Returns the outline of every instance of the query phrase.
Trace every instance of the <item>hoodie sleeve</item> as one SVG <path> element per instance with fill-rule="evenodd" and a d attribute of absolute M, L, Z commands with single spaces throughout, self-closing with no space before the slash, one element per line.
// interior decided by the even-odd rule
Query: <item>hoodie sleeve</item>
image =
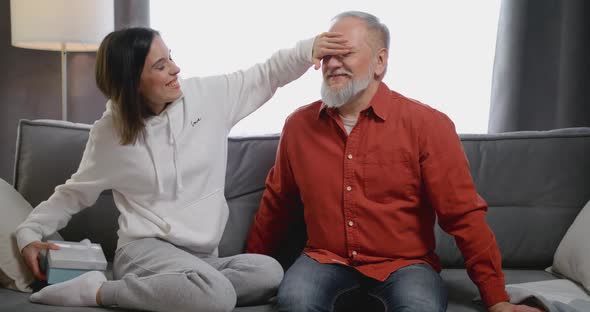
<path fill-rule="evenodd" d="M 229 130 L 239 121 L 254 111 L 271 98 L 277 89 L 302 76 L 309 68 L 312 64 L 312 51 L 315 37 L 306 40 L 298 42 L 294 48 L 280 50 L 274 53 L 266 62 L 255 65 L 248 69 L 229 74 L 224 76 L 227 95 L 226 101 L 224 101 L 224 109 L 227 128 Z"/>
<path fill-rule="evenodd" d="M 105 157 L 110 153 L 96 144 L 96 123 L 90 133 L 78 170 L 63 185 L 57 186 L 54 192 L 49 199 L 39 204 L 30 214 L 25 221 L 18 226 L 16 230 L 17 243 L 20 251 L 32 241 L 38 241 L 62 228 L 66 225 L 73 215 L 79 212 L 85 208 L 94 204 L 102 191 L 108 188 L 106 179 L 108 172 L 101 164 L 108 164 L 108 161 L 104 161 Z"/>

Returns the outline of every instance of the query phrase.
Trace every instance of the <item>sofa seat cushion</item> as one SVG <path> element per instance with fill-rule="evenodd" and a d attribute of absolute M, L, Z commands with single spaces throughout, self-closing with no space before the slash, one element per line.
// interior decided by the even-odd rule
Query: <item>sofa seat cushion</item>
<path fill-rule="evenodd" d="M 12 312 L 16 311 L 23 312 L 74 312 L 72 311 L 81 312 L 102 312 L 113 311 L 122 312 L 131 311 L 133 310 L 119 309 L 114 310 L 97 307 L 61 307 L 38 304 L 31 303 L 28 298 L 30 294 L 18 292 L 4 288 L 0 288 L 0 312 Z M 234 308 L 234 311 L 241 312 L 271 312 L 276 311 L 272 305 L 264 305 L 260 306 L 240 307 Z"/>
<path fill-rule="evenodd" d="M 538 303 L 548 311 L 560 310 L 561 306 L 565 305 L 572 309 L 576 309 L 580 311 L 590 311 L 590 296 L 583 287 L 579 284 L 567 279 L 558 279 L 556 280 L 549 280 L 525 283 L 513 284 L 506 285 L 506 289 L 510 296 L 510 302 L 517 304 L 531 300 Z M 532 297 L 536 299 L 531 299 Z"/>
<path fill-rule="evenodd" d="M 84 312 L 100 312 L 111 311 L 96 307 L 60 307 L 38 304 L 31 303 L 28 298 L 31 294 L 27 293 L 23 293 L 4 288 L 0 288 L 0 311 L 5 312 L 11 311 L 28 312 L 71 312 L 75 311 Z M 127 310 L 119 310 L 116 310 L 123 312 Z"/>
<path fill-rule="evenodd" d="M 27 312 L 31 311 L 38 312 L 50 311 L 61 312 L 75 311 L 86 312 L 100 312 L 113 311 L 113 310 L 96 307 L 58 307 L 31 303 L 28 298 L 31 293 L 23 293 L 4 288 L 0 288 L 0 312 L 14 312 L 12 311 Z M 242 312 L 271 312 L 276 311 L 273 305 L 269 304 L 264 305 L 241 307 L 236 307 L 233 311 Z M 105 274 L 110 281 L 113 277 L 112 268 L 112 262 L 109 262 Z M 116 309 L 117 312 L 122 312 L 131 311 L 133 310 L 120 309 Z"/>
<path fill-rule="evenodd" d="M 482 304 L 474 303 L 474 299 L 480 295 L 476 287 L 469 278 L 465 269 L 446 269 L 442 271 L 441 275 L 448 288 L 449 294 L 449 302 L 447 311 L 457 312 L 486 311 L 485 307 Z M 504 269 L 506 284 L 513 284 L 530 282 L 557 279 L 555 276 L 542 270 L 524 270 Z"/>
<path fill-rule="evenodd" d="M 447 311 L 452 312 L 461 312 L 486 311 L 484 307 L 473 302 L 478 295 L 477 289 L 468 276 L 464 269 L 445 269 L 441 274 L 448 287 L 449 293 L 449 303 Z M 20 293 L 7 289 L 0 289 L 0 312 L 7 311 L 39 311 L 37 312 L 50 311 L 74 311 L 70 308 L 55 307 L 29 303 L 28 298 L 29 294 Z M 541 270 L 518 270 L 504 269 L 507 284 L 512 284 L 555 279 L 553 275 Z M 267 312 L 276 311 L 272 305 L 262 305 L 264 306 L 242 307 L 238 307 L 233 311 L 244 312 Z M 77 311 L 107 311 L 107 310 L 99 308 L 77 308 Z M 117 311 L 126 311 L 119 308 Z"/>

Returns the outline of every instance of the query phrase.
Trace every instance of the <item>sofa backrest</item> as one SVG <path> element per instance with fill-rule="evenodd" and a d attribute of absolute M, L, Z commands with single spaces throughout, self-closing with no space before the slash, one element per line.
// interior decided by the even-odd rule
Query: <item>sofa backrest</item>
<path fill-rule="evenodd" d="M 64 183 L 77 170 L 89 135 L 90 125 L 51 120 L 20 120 L 18 128 L 14 177 L 14 188 L 34 207 L 51 196 L 56 186 Z M 119 213 L 114 204 L 111 191 L 104 191 L 92 207 L 84 210 L 78 214 L 74 215 L 68 226 L 60 231 L 65 240 L 78 241 L 89 237 L 93 242 L 101 244 L 106 256 L 109 261 L 113 258 L 117 240 L 116 232 L 118 228 L 117 220 Z"/>
<path fill-rule="evenodd" d="M 462 144 L 470 164 L 470 170 L 478 191 L 488 204 L 487 221 L 494 233 L 503 257 L 503 266 L 511 268 L 544 269 L 552 264 L 553 256 L 563 236 L 581 209 L 590 198 L 590 128 L 572 128 L 547 131 L 527 131 L 498 134 L 468 135 L 461 135 Z M 463 266 L 463 260 L 452 238 L 437 228 L 438 245 L 436 251 L 446 266 Z"/>
<path fill-rule="evenodd" d="M 581 208 L 590 197 L 590 127 L 536 132 L 522 132 L 488 135 L 462 135 L 461 139 L 471 167 L 471 172 L 479 192 L 489 205 L 488 222 L 495 234 L 503 256 L 505 267 L 542 268 L 551 265 L 553 254 L 565 232 Z M 68 179 L 76 170 L 86 143 L 90 126 L 60 121 L 40 120 L 34 121 L 22 120 L 19 124 L 14 182 L 17 190 L 34 206 L 49 197 L 56 186 Z M 230 210 L 230 216 L 219 249 L 221 257 L 243 252 L 246 237 L 259 204 L 267 174 L 273 164 L 278 143 L 278 135 L 260 137 L 230 138 L 226 179 L 226 196 Z M 102 245 L 108 259 L 112 259 L 115 250 L 118 212 L 114 206 L 111 191 L 105 191 L 94 206 L 76 215 L 61 233 L 66 240 L 78 240 L 88 237 Z M 437 252 L 445 267 L 463 267 L 463 261 L 453 239 L 436 226 Z M 286 242 L 279 258 L 287 267 L 300 251 L 305 241 L 305 228 L 301 222 L 293 225 L 290 241 Z"/>

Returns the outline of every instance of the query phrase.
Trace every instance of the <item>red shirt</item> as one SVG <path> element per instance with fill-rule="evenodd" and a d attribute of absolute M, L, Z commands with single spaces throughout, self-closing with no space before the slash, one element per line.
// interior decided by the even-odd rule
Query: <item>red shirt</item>
<path fill-rule="evenodd" d="M 355 126 L 348 136 L 336 109 L 327 108 L 321 101 L 302 107 L 288 117 L 280 141 L 275 164 L 268 176 L 260 208 L 248 238 L 247 251 L 272 255 L 288 235 L 289 225 L 303 209 L 308 238 L 304 252 L 320 263 L 336 263 L 352 267 L 367 276 L 382 281 L 399 268 L 417 263 L 428 263 L 440 272 L 441 266 L 435 250 L 434 222 L 437 216 L 441 228 L 453 235 L 463 255 L 469 275 L 477 286 L 486 306 L 508 300 L 501 268 L 501 256 L 493 234 L 485 220 L 487 204 L 477 193 L 469 171 L 469 166 L 453 124 L 447 116 L 428 106 L 400 95 L 381 83 L 368 108 L 361 113 Z"/>

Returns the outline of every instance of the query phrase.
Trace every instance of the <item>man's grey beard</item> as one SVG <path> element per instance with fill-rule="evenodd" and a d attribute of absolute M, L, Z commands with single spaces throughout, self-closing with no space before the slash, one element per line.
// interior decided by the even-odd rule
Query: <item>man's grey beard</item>
<path fill-rule="evenodd" d="M 332 90 L 324 78 L 321 88 L 321 94 L 322 100 L 328 107 L 335 108 L 339 108 L 347 103 L 355 96 L 359 93 L 365 90 L 368 86 L 370 82 L 373 75 L 373 66 L 370 66 L 368 75 L 366 77 L 358 79 L 352 79 L 346 83 L 346 85 L 339 90 Z M 350 75 L 349 71 L 345 73 Z"/>

